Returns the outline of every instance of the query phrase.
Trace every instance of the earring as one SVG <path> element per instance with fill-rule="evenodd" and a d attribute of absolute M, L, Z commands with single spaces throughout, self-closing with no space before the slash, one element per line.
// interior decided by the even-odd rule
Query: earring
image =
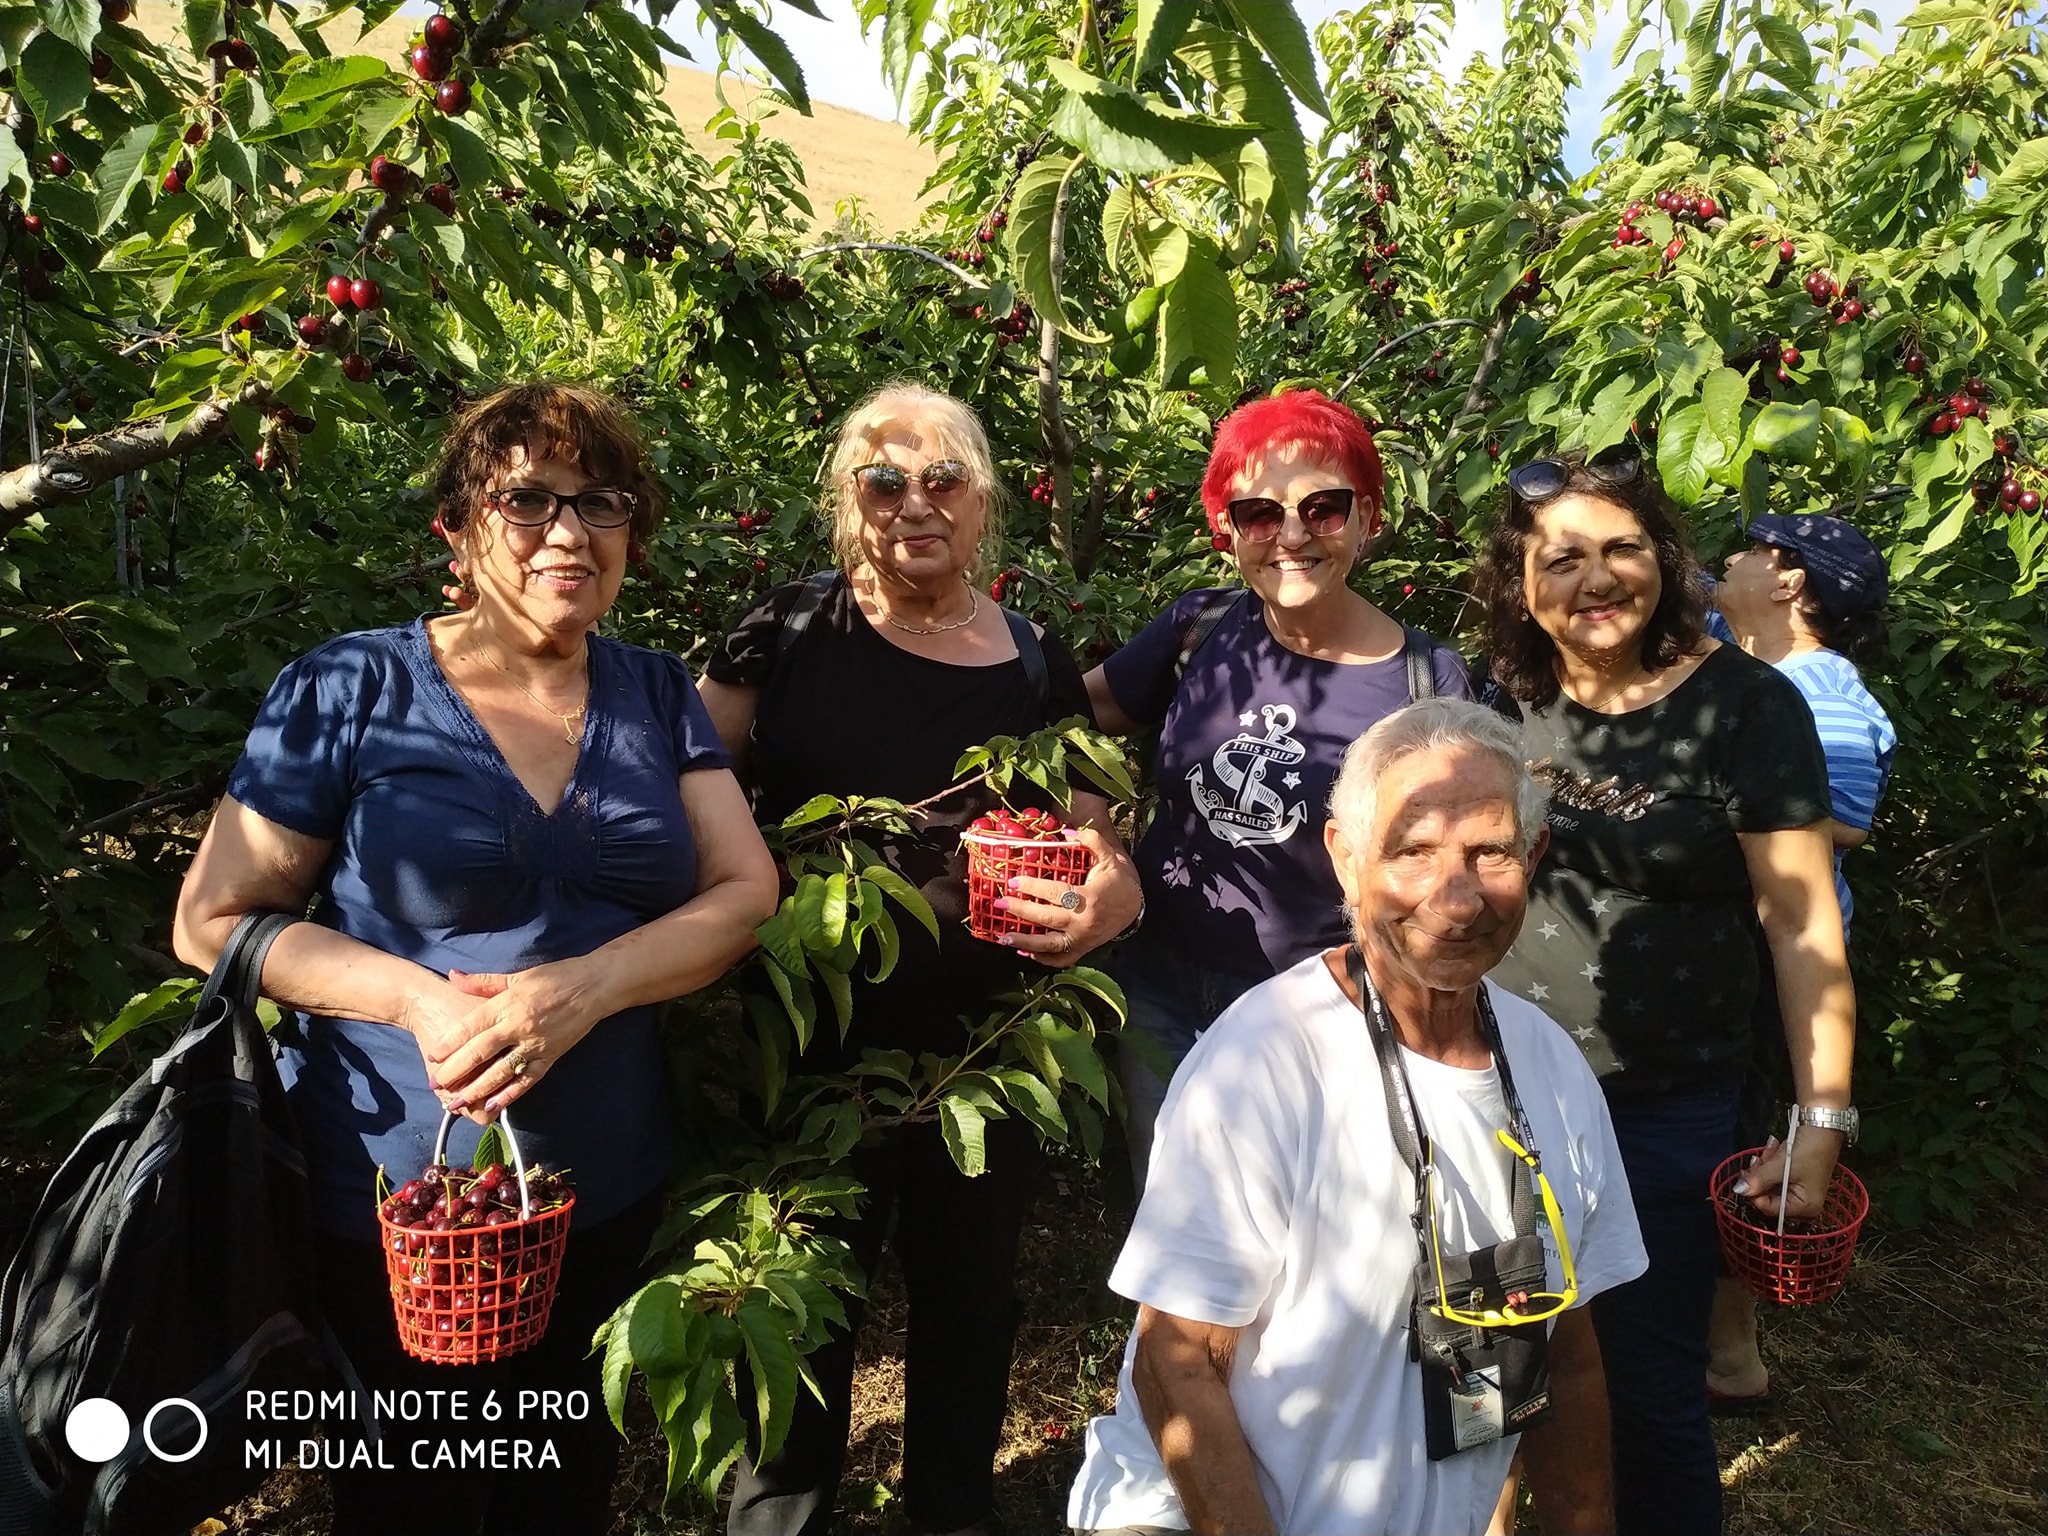
<path fill-rule="evenodd" d="M 628 560 L 638 575 L 645 576 L 649 571 L 649 554 L 647 545 L 636 538 L 629 543 L 627 553 Z"/>

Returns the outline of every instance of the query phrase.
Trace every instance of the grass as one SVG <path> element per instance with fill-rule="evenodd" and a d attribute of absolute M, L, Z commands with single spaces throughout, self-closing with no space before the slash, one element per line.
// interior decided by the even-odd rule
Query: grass
<path fill-rule="evenodd" d="M 1943 1226 L 1903 1231 L 1872 1215 L 1844 1293 L 1818 1308 L 1762 1310 L 1763 1347 L 1780 1407 L 1770 1418 L 1719 1424 L 1729 1533 L 2029 1532 L 2048 1527 L 2048 1351 L 2037 1300 L 2048 1271 L 2048 1177 L 2035 1175 L 1972 1230 Z M 1130 1213 L 1129 1181 L 1115 1152 L 1107 1172 L 1050 1161 L 1025 1227 L 1020 1283 L 1025 1308 L 997 1477 L 998 1515 L 1012 1536 L 1058 1533 L 1086 1419 L 1111 1407 L 1129 1310 L 1102 1287 Z M 844 1529 L 866 1536 L 893 1536 L 904 1528 L 892 1492 L 900 1475 L 901 1352 L 907 1311 L 896 1273 L 884 1260 L 861 1343 L 852 1441 L 842 1499 Z M 716 1532 L 717 1514 L 701 1504 L 661 1513 L 666 1448 L 643 1401 L 637 1401 L 617 1487 L 613 1536 Z M 239 1536 L 326 1536 L 328 1508 L 323 1480 L 288 1469 L 210 1529 Z M 10 1252 L 34 1198 L 0 1170 L 0 1237 Z M 1535 1530 L 1525 1504 L 1521 1529 Z"/>

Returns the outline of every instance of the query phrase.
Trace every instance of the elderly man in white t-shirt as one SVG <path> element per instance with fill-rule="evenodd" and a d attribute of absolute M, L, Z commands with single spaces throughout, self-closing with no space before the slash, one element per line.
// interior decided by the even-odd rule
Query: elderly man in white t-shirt
<path fill-rule="evenodd" d="M 1370 987 L 1359 988 L 1350 949 L 1310 958 L 1248 993 L 1220 1017 L 1178 1071 L 1161 1114 L 1149 1180 L 1110 1286 L 1140 1304 L 1114 1414 L 1093 1421 L 1067 1517 L 1077 1532 L 1204 1531 L 1439 1536 L 1486 1531 L 1518 1444 L 1546 1531 L 1612 1531 L 1608 1412 L 1602 1367 L 1586 1301 L 1647 1267 L 1603 1096 L 1574 1042 L 1540 1010 L 1482 980 L 1516 937 L 1526 909 L 1526 882 L 1547 841 L 1543 794 L 1524 768 L 1519 729 L 1478 705 L 1440 697 L 1386 717 L 1349 748 L 1325 837 L 1346 897 Z M 1491 1317 L 1523 1320 L 1549 1312 L 1547 1415 L 1533 1391 L 1505 1408 L 1482 1370 L 1459 1370 L 1458 1450 L 1433 1461 L 1425 1432 L 1424 1371 L 1409 1348 L 1419 1253 L 1470 1254 L 1531 1228 L 1529 1191 L 1502 1131 L 1533 1153 L 1555 1201 L 1538 1206 L 1544 1293 L 1495 1298 Z M 1556 1235 L 1560 1224 L 1576 1277 L 1576 1298 Z M 1422 1130 L 1397 1142 L 1396 1113 Z"/>

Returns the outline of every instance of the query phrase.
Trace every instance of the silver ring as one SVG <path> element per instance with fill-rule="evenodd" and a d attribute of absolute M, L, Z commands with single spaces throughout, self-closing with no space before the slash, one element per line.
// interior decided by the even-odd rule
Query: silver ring
<path fill-rule="evenodd" d="M 1082 899 L 1079 889 L 1070 886 L 1062 893 L 1058 903 L 1062 908 L 1071 912 L 1079 910 L 1082 904 Z"/>
<path fill-rule="evenodd" d="M 1064 954 L 1071 951 L 1074 946 L 1074 940 L 1071 931 L 1061 930 L 1062 944 L 1059 953 Z"/>

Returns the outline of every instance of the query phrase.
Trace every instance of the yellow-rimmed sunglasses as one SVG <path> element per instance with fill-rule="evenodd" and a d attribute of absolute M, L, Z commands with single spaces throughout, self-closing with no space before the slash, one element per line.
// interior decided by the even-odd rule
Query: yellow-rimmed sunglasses
<path fill-rule="evenodd" d="M 1536 1291 L 1510 1294 L 1502 1309 L 1470 1312 L 1440 1302 L 1427 1308 L 1432 1315 L 1469 1326 L 1491 1328 L 1518 1326 L 1550 1319 L 1573 1305 L 1578 1295 L 1575 1267 L 1559 1205 L 1537 1157 L 1519 1143 L 1506 1129 L 1495 1132 L 1500 1142 L 1529 1169 L 1542 1200 L 1545 1216 L 1557 1243 L 1564 1286 L 1563 1292 Z M 1426 1171 L 1432 1257 L 1439 1298 L 1447 1296 L 1434 1185 L 1435 1169 L 1432 1161 Z"/>

